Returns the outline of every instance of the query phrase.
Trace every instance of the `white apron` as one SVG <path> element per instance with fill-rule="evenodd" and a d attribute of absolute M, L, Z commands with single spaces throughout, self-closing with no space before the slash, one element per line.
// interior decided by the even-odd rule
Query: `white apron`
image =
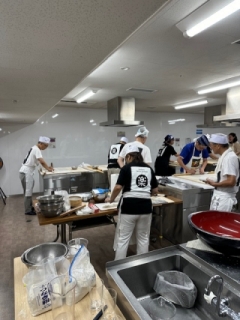
<path fill-rule="evenodd" d="M 195 151 L 195 147 L 194 147 L 192 156 L 190 160 L 190 161 L 185 165 L 189 167 L 190 165 L 191 169 L 193 169 L 197 170 L 197 173 L 199 173 L 200 166 L 200 162 L 202 158 L 202 156 L 194 156 Z M 184 173 L 186 173 L 186 170 L 184 170 Z"/>
<path fill-rule="evenodd" d="M 21 173 L 25 173 L 25 180 L 26 184 L 25 195 L 27 197 L 31 197 L 33 192 L 34 184 L 34 180 L 35 166 L 30 166 L 22 165 L 19 172 Z"/>
<path fill-rule="evenodd" d="M 237 202 L 235 195 L 235 194 L 224 192 L 218 190 L 214 190 L 211 202 L 210 209 L 210 210 L 214 210 L 231 212 L 233 205 L 235 205 Z"/>
<path fill-rule="evenodd" d="M 231 193 L 220 191 L 216 189 L 215 189 L 213 193 L 213 194 L 210 206 L 210 210 L 215 210 L 231 212 L 233 205 L 237 204 L 237 201 L 235 193 Z M 229 147 L 229 149 L 225 151 L 219 159 L 215 171 L 216 175 L 221 172 L 222 164 L 224 158 L 229 152 L 233 152 L 232 151 Z"/>
<path fill-rule="evenodd" d="M 26 187 L 25 196 L 27 197 L 32 196 L 34 185 L 34 172 L 27 172 L 29 173 L 25 173 L 26 183 Z"/>

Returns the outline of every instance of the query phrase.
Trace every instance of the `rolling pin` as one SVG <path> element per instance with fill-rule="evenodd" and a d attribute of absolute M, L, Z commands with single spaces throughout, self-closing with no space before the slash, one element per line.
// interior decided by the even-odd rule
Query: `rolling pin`
<path fill-rule="evenodd" d="M 89 170 L 91 170 L 97 172 L 104 173 L 103 170 L 96 168 L 96 169 L 91 166 L 90 166 L 85 167 Z"/>
<path fill-rule="evenodd" d="M 69 215 L 77 210 L 84 208 L 86 205 L 87 204 L 83 204 L 80 206 L 78 206 L 65 212 L 60 214 L 61 218 L 62 217 Z"/>

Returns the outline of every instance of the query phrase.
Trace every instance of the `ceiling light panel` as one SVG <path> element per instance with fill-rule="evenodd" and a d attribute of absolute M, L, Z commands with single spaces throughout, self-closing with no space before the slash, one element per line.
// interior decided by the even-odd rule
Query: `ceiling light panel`
<path fill-rule="evenodd" d="M 188 37 L 192 37 L 203 31 L 227 17 L 240 9 L 240 1 L 238 0 L 236 0 L 226 6 L 220 10 L 211 15 L 210 16 L 186 31 L 184 34 L 184 35 Z"/>
<path fill-rule="evenodd" d="M 204 105 L 208 103 L 208 101 L 206 100 L 202 100 L 200 101 L 194 101 L 180 105 L 173 107 L 176 109 L 180 109 L 192 107 Z"/>
<path fill-rule="evenodd" d="M 97 93 L 99 89 L 95 88 L 87 88 L 85 89 L 78 94 L 74 99 L 75 99 L 77 103 L 79 103 L 83 102 L 88 99 L 92 96 Z"/>
<path fill-rule="evenodd" d="M 227 89 L 232 87 L 239 86 L 240 86 L 240 80 L 236 80 L 238 81 L 234 81 L 225 83 L 221 83 L 213 85 L 210 87 L 197 91 L 197 93 L 201 95 L 202 94 L 204 94 L 218 91 Z"/>
<path fill-rule="evenodd" d="M 182 20 L 176 25 L 179 30 L 181 30 L 186 37 L 192 37 L 197 34 L 205 30 L 214 24 L 215 24 L 240 9 L 240 5 L 239 0 L 212 0 L 208 1 L 190 14 L 186 18 Z"/>
<path fill-rule="evenodd" d="M 129 88 L 125 91 L 134 91 L 139 92 L 152 93 L 157 91 L 159 90 L 148 89 L 140 88 L 136 88 L 130 87 L 132 88 Z"/>

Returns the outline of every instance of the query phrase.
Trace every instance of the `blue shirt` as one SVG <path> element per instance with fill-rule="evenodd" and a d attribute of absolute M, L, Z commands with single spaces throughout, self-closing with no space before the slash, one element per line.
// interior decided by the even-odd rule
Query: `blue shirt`
<path fill-rule="evenodd" d="M 195 148 L 195 152 L 194 149 L 195 142 L 193 142 L 186 145 L 185 145 L 180 154 L 181 157 L 183 157 L 182 161 L 186 166 L 190 160 L 193 157 L 191 156 L 197 157 L 202 156 L 202 158 L 207 158 L 209 157 L 209 153 L 208 153 L 207 149 L 205 149 L 202 151 L 200 151 Z M 181 167 L 181 172 L 183 172 L 183 170 Z M 194 155 L 193 153 L 194 150 Z"/>

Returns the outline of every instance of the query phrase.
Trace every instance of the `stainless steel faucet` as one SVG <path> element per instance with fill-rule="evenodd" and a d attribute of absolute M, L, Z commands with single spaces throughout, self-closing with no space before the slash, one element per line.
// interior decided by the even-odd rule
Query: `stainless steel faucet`
<path fill-rule="evenodd" d="M 205 289 L 204 299 L 208 302 L 206 303 L 212 304 L 216 306 L 215 310 L 218 316 L 222 317 L 226 317 L 227 316 L 234 320 L 240 320 L 240 313 L 237 313 L 232 310 L 228 305 L 230 300 L 226 297 L 221 299 L 221 295 L 223 287 L 223 281 L 224 281 L 222 277 L 218 275 L 213 275 L 210 279 L 207 284 L 207 286 Z M 218 285 L 217 297 L 210 289 L 212 285 L 215 281 L 218 281 L 219 287 Z"/>

